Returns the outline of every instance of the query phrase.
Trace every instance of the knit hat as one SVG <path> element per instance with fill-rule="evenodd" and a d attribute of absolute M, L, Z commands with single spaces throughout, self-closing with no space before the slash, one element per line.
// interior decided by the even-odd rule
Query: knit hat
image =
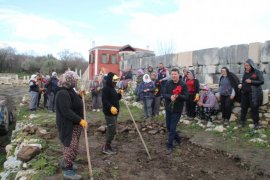
<path fill-rule="evenodd" d="M 144 74 L 144 70 L 142 69 L 138 69 L 137 72 L 138 75 L 140 75 Z"/>
<path fill-rule="evenodd" d="M 65 73 L 60 76 L 58 84 L 59 87 L 74 88 L 76 86 L 76 82 L 79 78 L 79 76 L 73 71 L 66 71 Z"/>

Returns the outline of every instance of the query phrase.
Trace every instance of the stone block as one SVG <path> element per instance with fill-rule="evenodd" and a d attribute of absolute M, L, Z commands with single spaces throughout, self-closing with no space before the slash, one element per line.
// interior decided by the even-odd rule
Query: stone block
<path fill-rule="evenodd" d="M 229 64 L 240 64 L 244 62 L 248 59 L 248 52 L 249 46 L 246 44 L 243 44 L 239 45 L 233 45 L 229 47 L 228 52 L 228 60 Z"/>
<path fill-rule="evenodd" d="M 259 62 L 260 64 L 260 57 L 261 53 L 260 55 L 261 49 L 261 44 L 263 43 L 256 42 L 254 43 L 250 43 L 249 46 L 248 57 L 254 60 L 254 63 L 258 64 Z"/>
<path fill-rule="evenodd" d="M 229 47 L 224 47 L 219 49 L 219 54 L 218 52 L 219 56 L 219 63 L 222 64 L 227 64 L 228 62 L 228 58 L 229 56 L 228 55 Z"/>
<path fill-rule="evenodd" d="M 220 76 L 222 75 L 218 74 L 214 74 L 212 75 L 213 79 L 213 83 L 216 84 L 218 84 L 220 79 Z"/>
<path fill-rule="evenodd" d="M 203 66 L 203 74 L 212 74 L 216 73 L 217 69 L 217 66 L 210 65 L 208 66 Z"/>
<path fill-rule="evenodd" d="M 270 74 L 270 63 L 266 64 L 263 64 L 259 65 L 264 67 L 264 72 Z"/>
<path fill-rule="evenodd" d="M 269 93 L 269 89 L 265 89 L 264 91 L 263 89 L 263 105 L 267 104 L 269 102 L 269 98 L 268 95 Z"/>
<path fill-rule="evenodd" d="M 270 41 L 266 41 L 266 42 L 262 44 L 261 51 L 261 55 L 260 59 L 261 57 L 261 62 L 264 63 L 268 63 L 266 62 L 270 63 Z"/>
<path fill-rule="evenodd" d="M 195 74 L 202 74 L 203 72 L 203 66 L 199 66 L 195 67 Z"/>
<path fill-rule="evenodd" d="M 219 63 L 219 49 L 217 48 L 209 48 L 211 49 L 206 49 L 195 51 L 193 54 L 195 55 L 193 56 L 194 62 L 198 62 L 194 65 L 198 64 L 199 65 L 218 65 Z"/>
<path fill-rule="evenodd" d="M 267 65 L 269 64 L 262 64 L 262 63 L 258 65 L 258 69 L 264 73 L 265 73 L 266 69 L 267 68 L 269 69 L 267 69 L 270 73 L 270 65 L 268 68 Z"/>
<path fill-rule="evenodd" d="M 185 67 L 192 66 L 193 66 L 192 53 L 192 51 L 187 51 L 189 52 L 185 52 L 177 53 L 175 58 L 173 60 L 173 64 L 178 65 L 180 67 L 187 66 Z"/>
<path fill-rule="evenodd" d="M 229 66 L 229 70 L 234 73 L 237 74 L 241 73 L 240 72 L 240 67 L 242 67 L 238 64 L 230 64 Z"/>
<path fill-rule="evenodd" d="M 205 74 L 204 77 L 205 78 L 203 83 L 209 84 L 213 84 L 214 83 L 213 78 L 213 76 L 209 74 Z"/>

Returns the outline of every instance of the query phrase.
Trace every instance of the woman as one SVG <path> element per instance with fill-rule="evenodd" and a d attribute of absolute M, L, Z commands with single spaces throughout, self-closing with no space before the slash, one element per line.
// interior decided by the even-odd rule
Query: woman
<path fill-rule="evenodd" d="M 82 129 L 87 127 L 87 121 L 83 119 L 83 103 L 80 96 L 76 93 L 74 89 L 77 85 L 78 75 L 73 71 L 67 71 L 62 75 L 60 76 L 59 83 L 59 88 L 56 94 L 55 104 L 56 106 L 56 121 L 59 133 L 59 137 L 61 142 L 64 146 L 63 159 L 60 164 L 64 172 L 64 178 L 71 179 L 79 179 L 82 177 L 76 173 L 73 166 L 73 163 L 77 155 L 78 151 L 79 142 L 80 136 Z"/>
<path fill-rule="evenodd" d="M 255 65 L 252 59 L 249 59 L 244 63 L 245 71 L 243 75 L 242 82 L 243 83 L 238 86 L 242 93 L 241 98 L 241 110 L 240 125 L 238 126 L 243 127 L 245 124 L 246 120 L 246 116 L 249 106 L 251 109 L 251 113 L 254 125 L 255 130 L 259 127 L 259 110 L 258 112 L 259 107 L 262 103 L 263 98 L 263 94 L 261 85 L 265 84 L 264 83 L 264 79 L 261 71 L 257 70 Z"/>
<path fill-rule="evenodd" d="M 154 97 L 154 93 L 155 87 L 154 82 L 151 80 L 149 75 L 147 74 L 146 73 L 143 77 L 143 81 L 140 85 L 139 90 L 139 96 L 142 101 L 143 99 L 144 108 L 145 120 L 151 120 L 152 118 L 152 105 Z"/>
<path fill-rule="evenodd" d="M 207 121 L 207 127 L 211 127 L 212 125 L 212 120 L 211 116 L 217 113 L 218 107 L 218 105 L 217 100 L 215 96 L 211 90 L 206 84 L 203 88 L 203 92 L 197 104 L 197 110 L 196 110 L 200 120 L 204 119 L 205 120 Z"/>
<path fill-rule="evenodd" d="M 37 76 L 34 74 L 33 74 L 30 79 L 29 82 L 29 90 L 31 98 L 30 105 L 29 103 L 29 108 L 31 112 L 35 112 L 37 108 L 38 102 L 39 91 L 39 87 L 37 83 Z"/>
<path fill-rule="evenodd" d="M 230 70 L 226 67 L 223 67 L 221 70 L 221 75 L 219 82 L 219 88 L 221 105 L 222 117 L 224 125 L 228 125 L 231 115 L 233 103 L 236 93 L 237 93 L 238 96 L 238 92 L 237 85 L 239 84 L 239 80 L 236 75 L 229 71 Z"/>
<path fill-rule="evenodd" d="M 188 95 L 189 93 L 188 100 L 186 102 L 186 107 L 187 117 L 188 119 L 192 119 L 196 116 L 195 107 L 196 109 L 196 104 L 199 99 L 199 95 L 200 85 L 198 80 L 196 79 L 195 78 L 194 71 L 188 71 L 187 74 L 186 84 L 188 89 Z"/>
<path fill-rule="evenodd" d="M 103 87 L 102 78 L 100 78 L 97 76 L 95 76 L 94 80 L 91 85 L 90 87 L 92 96 L 92 109 L 93 107 L 92 111 L 100 112 L 100 111 L 102 104 L 102 89 Z"/>

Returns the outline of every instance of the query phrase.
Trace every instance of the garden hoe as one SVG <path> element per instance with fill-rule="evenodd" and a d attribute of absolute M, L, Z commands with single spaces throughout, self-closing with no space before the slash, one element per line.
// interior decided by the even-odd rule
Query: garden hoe
<path fill-rule="evenodd" d="M 141 140 L 148 155 L 149 160 L 151 160 L 151 157 L 147 147 L 143 138 L 138 128 L 133 116 L 127 103 L 125 99 L 123 97 L 123 100 L 130 115 L 132 120 L 139 135 Z M 123 89 L 123 87 L 121 91 L 124 92 Z M 124 97 L 124 93 L 122 93 L 123 95 Z"/>
<path fill-rule="evenodd" d="M 90 180 L 93 180 L 93 173 L 91 163 L 90 157 L 89 146 L 88 141 L 87 130 L 88 129 L 84 128 L 85 139 L 87 154 L 88 164 L 89 172 Z M 83 114 L 85 121 L 86 119 L 86 113 L 85 102 L 85 98 L 83 93 L 82 93 L 83 109 Z"/>

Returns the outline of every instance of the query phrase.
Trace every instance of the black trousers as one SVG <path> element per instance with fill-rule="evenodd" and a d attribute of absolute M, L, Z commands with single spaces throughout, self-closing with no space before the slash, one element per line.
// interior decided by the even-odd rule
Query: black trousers
<path fill-rule="evenodd" d="M 225 96 L 221 95 L 221 106 L 222 118 L 228 120 L 230 119 L 232 111 L 232 108 L 233 104 L 231 98 L 230 100 L 230 96 Z"/>
<path fill-rule="evenodd" d="M 259 106 L 254 104 L 253 102 L 252 104 L 252 95 L 251 93 L 247 93 L 243 94 L 242 92 L 241 97 L 241 112 L 240 123 L 244 124 L 246 121 L 246 117 L 248 110 L 249 106 L 251 109 L 251 113 L 254 124 L 258 124 L 259 122 Z"/>
<path fill-rule="evenodd" d="M 194 101 L 196 94 L 189 94 L 188 100 L 186 102 L 186 108 L 187 116 L 192 117 L 194 118 L 196 115 L 195 108 L 196 110 L 196 104 L 198 103 L 194 102 Z"/>

